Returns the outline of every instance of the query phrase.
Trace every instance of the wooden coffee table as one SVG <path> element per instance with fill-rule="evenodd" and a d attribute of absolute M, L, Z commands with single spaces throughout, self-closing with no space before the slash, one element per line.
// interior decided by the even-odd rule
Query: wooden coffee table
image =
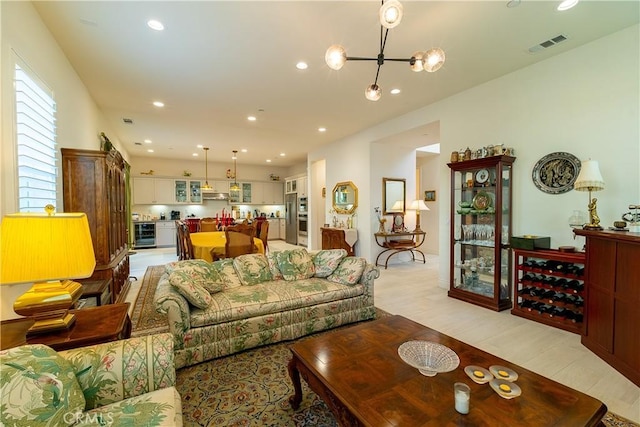
<path fill-rule="evenodd" d="M 357 426 L 441 426 L 454 425 L 583 426 L 598 426 L 607 409 L 603 403 L 587 395 L 400 316 L 390 316 L 299 341 L 290 347 L 293 355 L 288 367 L 295 393 L 289 400 L 294 410 L 299 407 L 302 397 L 300 377 L 304 378 L 310 388 L 318 394 L 332 411 L 340 425 Z M 434 377 L 426 377 L 400 359 L 396 350 L 402 343 L 413 339 L 438 342 L 454 350 L 460 358 L 460 366 L 453 371 L 439 374 Z M 476 384 L 464 372 L 464 366 L 477 365 L 487 369 L 492 365 L 506 366 L 519 374 L 516 384 L 523 390 L 521 396 L 508 400 L 501 397 L 487 384 Z M 454 410 L 454 382 L 464 382 L 471 387 L 470 413 L 462 416 Z"/>

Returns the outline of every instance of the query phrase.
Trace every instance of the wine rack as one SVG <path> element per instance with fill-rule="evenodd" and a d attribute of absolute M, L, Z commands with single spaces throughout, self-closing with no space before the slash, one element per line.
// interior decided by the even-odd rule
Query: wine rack
<path fill-rule="evenodd" d="M 575 333 L 581 333 L 583 328 L 584 282 L 585 254 L 581 252 L 561 252 L 557 250 L 526 250 L 514 249 L 514 255 L 516 266 L 514 270 L 514 306 L 511 311 L 512 314 Z"/>

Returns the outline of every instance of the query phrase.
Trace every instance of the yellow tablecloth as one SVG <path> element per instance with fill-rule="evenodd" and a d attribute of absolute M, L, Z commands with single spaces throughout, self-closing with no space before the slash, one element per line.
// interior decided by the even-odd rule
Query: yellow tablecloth
<path fill-rule="evenodd" d="M 225 255 L 225 246 L 226 240 L 225 233 L 217 231 L 215 232 L 204 232 L 190 233 L 191 241 L 193 246 L 195 258 L 206 260 L 210 262 L 212 261 L 211 253 L 211 249 L 214 249 L 214 252 L 222 257 Z M 258 238 L 254 238 L 254 242 L 259 252 L 264 254 L 264 243 Z"/>

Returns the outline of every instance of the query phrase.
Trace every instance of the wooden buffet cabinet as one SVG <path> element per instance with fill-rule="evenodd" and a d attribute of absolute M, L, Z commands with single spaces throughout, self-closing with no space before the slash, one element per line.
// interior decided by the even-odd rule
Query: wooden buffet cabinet
<path fill-rule="evenodd" d="M 640 387 L 640 269 L 638 265 L 640 258 L 640 233 L 617 231 L 602 231 L 575 229 L 575 234 L 586 237 L 585 325 L 581 342 L 588 348 Z"/>
<path fill-rule="evenodd" d="M 124 302 L 130 285 L 129 278 L 129 269 L 126 176 L 126 163 L 118 151 L 114 150 L 110 152 L 61 148 L 64 212 L 84 212 L 87 216 L 92 237 L 96 261 L 96 266 L 91 277 L 85 280 L 98 280 L 111 279 L 111 303 Z"/>

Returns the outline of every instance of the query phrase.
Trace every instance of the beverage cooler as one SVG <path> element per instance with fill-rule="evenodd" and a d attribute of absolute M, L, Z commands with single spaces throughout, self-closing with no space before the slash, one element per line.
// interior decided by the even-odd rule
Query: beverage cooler
<path fill-rule="evenodd" d="M 136 222 L 134 225 L 135 234 L 134 232 L 135 244 L 135 248 L 149 248 L 156 247 L 156 222 Z"/>

